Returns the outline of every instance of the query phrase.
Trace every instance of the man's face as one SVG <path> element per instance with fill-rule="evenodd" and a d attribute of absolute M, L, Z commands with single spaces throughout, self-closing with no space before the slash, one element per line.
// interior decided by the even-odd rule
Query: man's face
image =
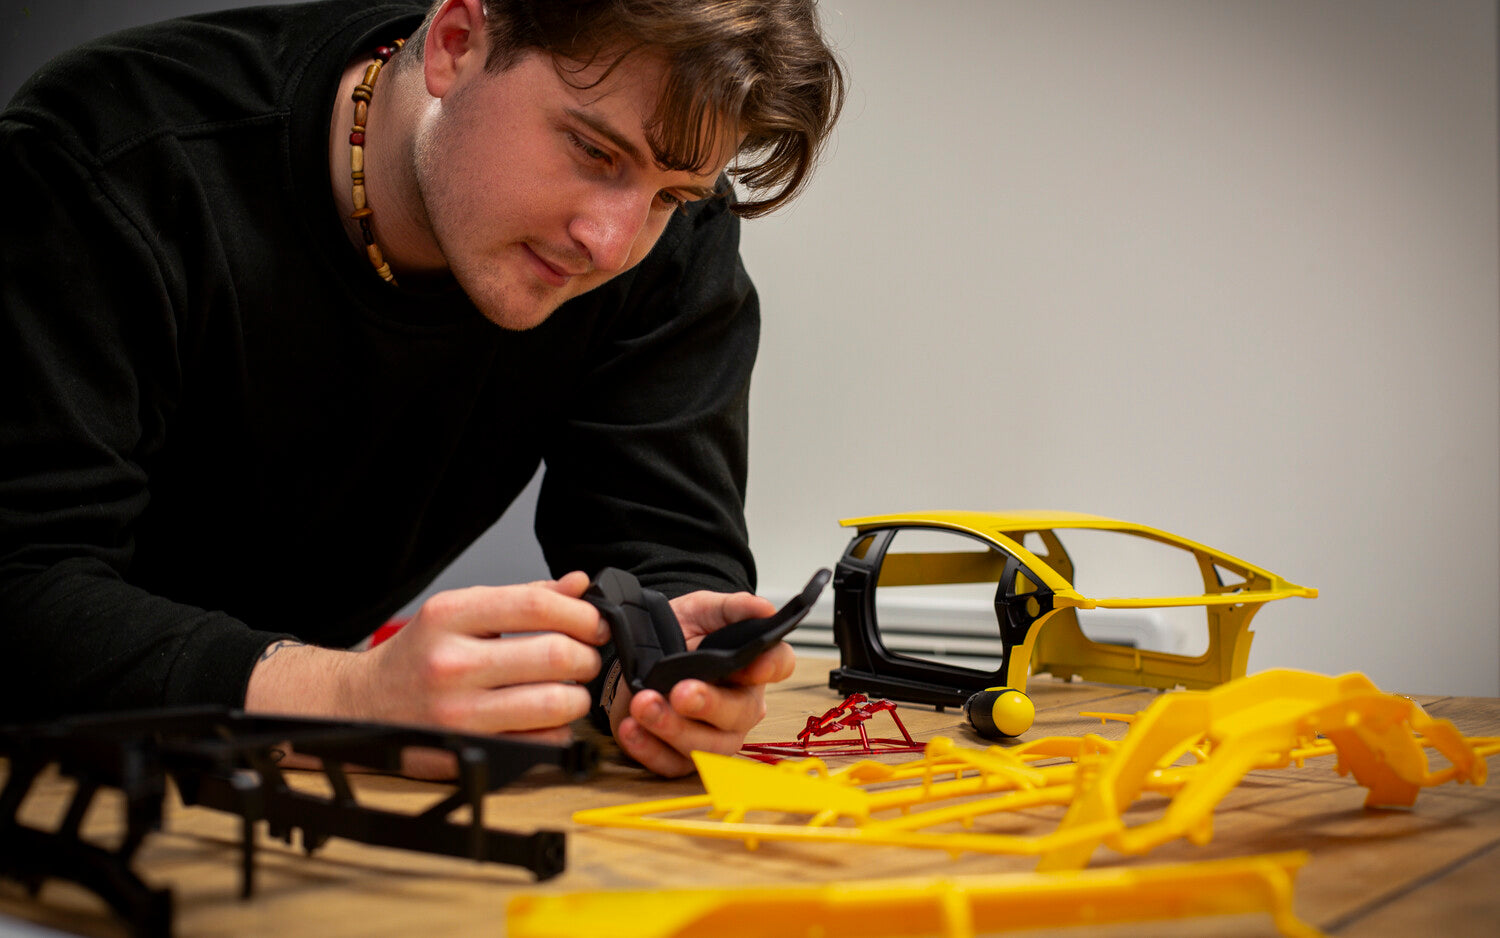
<path fill-rule="evenodd" d="M 653 159 L 643 126 L 657 108 L 663 67 L 649 55 L 631 55 L 594 88 L 578 89 L 599 77 L 604 66 L 594 66 L 564 82 L 550 56 L 531 51 L 502 74 L 470 68 L 426 114 L 416 133 L 415 171 L 419 195 L 432 238 L 461 287 L 488 319 L 508 329 L 528 329 L 544 321 L 560 304 L 598 286 L 642 261 L 682 202 L 708 197 L 731 152 L 727 141 L 714 165 L 703 173 L 661 170 Z"/>

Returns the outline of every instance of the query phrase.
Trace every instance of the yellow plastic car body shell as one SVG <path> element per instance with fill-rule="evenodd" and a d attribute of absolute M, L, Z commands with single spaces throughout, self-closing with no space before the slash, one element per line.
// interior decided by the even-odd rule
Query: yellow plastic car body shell
<path fill-rule="evenodd" d="M 885 530 L 924 528 L 957 531 L 981 540 L 999 551 L 919 553 L 878 552 L 878 586 L 890 586 L 996 582 L 1011 576 L 1001 587 L 1022 603 L 1013 613 L 1025 627 L 1000 630 L 1006 646 L 1004 662 L 996 674 L 964 679 L 947 699 L 917 693 L 903 697 L 897 682 L 859 683 L 883 666 L 895 673 L 916 667 L 877 646 L 870 602 L 848 601 L 836 609 L 835 628 L 846 665 L 830 677 L 835 687 L 846 692 L 858 690 L 946 706 L 989 681 L 1024 691 L 1030 673 L 1049 672 L 1056 676 L 1162 688 L 1208 689 L 1245 674 L 1251 637 L 1249 622 L 1262 603 L 1292 597 L 1316 598 L 1317 589 L 1298 585 L 1264 568 L 1214 548 L 1158 528 L 1085 513 L 1058 511 L 930 511 L 849 518 L 840 523 L 857 530 L 840 570 L 847 572 L 864 537 Z M 1075 589 L 1073 563 L 1056 532 L 1074 529 L 1110 531 L 1148 539 L 1192 554 L 1205 585 L 1200 594 L 1157 596 L 1087 596 Z M 1138 609 L 1204 606 L 1208 620 L 1208 646 L 1201 655 L 1189 656 L 1097 642 L 1088 639 L 1078 625 L 1075 609 Z M 1042 555 L 1026 547 L 1024 541 L 1035 533 L 1047 550 Z M 1028 590 L 1046 600 L 1042 604 L 1027 602 Z M 1226 584 L 1221 576 L 1226 572 L 1240 579 Z"/>

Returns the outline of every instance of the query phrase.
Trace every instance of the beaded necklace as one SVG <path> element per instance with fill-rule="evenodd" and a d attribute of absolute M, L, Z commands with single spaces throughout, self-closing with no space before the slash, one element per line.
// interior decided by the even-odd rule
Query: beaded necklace
<path fill-rule="evenodd" d="M 376 48 L 373 62 L 367 67 L 362 81 L 353 89 L 352 98 L 355 104 L 354 122 L 349 138 L 353 207 L 352 218 L 358 221 L 369 259 L 377 274 L 392 285 L 396 285 L 396 279 L 374 238 L 370 220 L 374 210 L 367 204 L 364 180 L 364 145 L 368 108 L 378 76 L 382 68 L 404 44 L 404 39 L 396 39 L 392 45 Z"/>

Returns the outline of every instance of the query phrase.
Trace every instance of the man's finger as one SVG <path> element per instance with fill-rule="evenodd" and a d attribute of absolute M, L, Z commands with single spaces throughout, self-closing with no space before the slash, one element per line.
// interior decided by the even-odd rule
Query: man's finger
<path fill-rule="evenodd" d="M 673 687 L 669 697 L 670 709 L 685 721 L 692 721 L 717 731 L 741 738 L 758 724 L 765 714 L 764 695 L 760 687 L 732 687 L 711 685 L 695 680 L 683 680 Z"/>
<path fill-rule="evenodd" d="M 514 635 L 498 638 L 461 639 L 458 646 L 467 658 L 455 654 L 451 661 L 455 672 L 461 674 L 472 672 L 471 686 L 493 688 L 542 682 L 587 682 L 597 676 L 601 665 L 601 656 L 595 648 L 560 633 L 547 632 Z"/>
<path fill-rule="evenodd" d="M 589 644 L 600 645 L 609 639 L 609 629 L 594 607 L 587 602 L 545 585 L 528 584 L 524 586 L 472 587 L 439 593 L 428 599 L 420 609 L 419 616 L 449 630 L 481 637 L 492 637 L 523 632 L 555 631 Z"/>
<path fill-rule="evenodd" d="M 476 733 L 510 733 L 560 728 L 587 715 L 593 702 L 586 688 L 580 685 L 551 682 L 509 686 L 476 693 L 467 697 L 461 712 L 448 715 L 459 718 L 460 722 L 443 722 Z"/>
<path fill-rule="evenodd" d="M 699 591 L 687 594 L 672 601 L 673 609 L 689 638 L 689 647 L 695 647 L 702 636 L 739 621 L 770 616 L 776 611 L 773 604 L 761 597 L 745 592 L 727 594 Z"/>
<path fill-rule="evenodd" d="M 796 658 L 794 650 L 784 642 L 779 642 L 765 652 L 755 658 L 749 665 L 729 675 L 729 680 L 739 685 L 763 685 L 775 683 L 785 680 L 791 676 L 795 670 Z"/>
<path fill-rule="evenodd" d="M 722 729 L 709 723 L 685 717 L 654 692 L 643 692 L 631 701 L 630 714 L 637 722 L 654 736 L 685 757 L 695 750 L 729 754 L 737 751 L 743 738 L 743 732 L 736 729 Z"/>
<path fill-rule="evenodd" d="M 690 759 L 650 732 L 635 717 L 627 717 L 620 725 L 616 733 L 616 739 L 625 753 L 647 769 L 660 776 L 670 778 L 691 774 L 696 768 Z"/>
<path fill-rule="evenodd" d="M 573 571 L 556 580 L 545 580 L 531 581 L 528 585 L 548 589 L 573 598 L 581 598 L 590 583 L 589 577 L 581 571 Z"/>
<path fill-rule="evenodd" d="M 572 742 L 575 738 L 572 728 L 566 725 L 552 728 L 522 731 L 509 731 L 499 735 L 505 738 L 526 742 L 546 743 L 552 745 L 566 745 Z"/>

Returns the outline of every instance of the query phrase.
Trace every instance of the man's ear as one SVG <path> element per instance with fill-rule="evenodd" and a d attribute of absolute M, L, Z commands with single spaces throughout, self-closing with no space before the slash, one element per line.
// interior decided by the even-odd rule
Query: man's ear
<path fill-rule="evenodd" d="M 464 71 L 483 67 L 488 48 L 484 27 L 483 0 L 445 0 L 429 25 L 423 49 L 424 79 L 428 93 L 437 99 L 446 95 Z"/>

